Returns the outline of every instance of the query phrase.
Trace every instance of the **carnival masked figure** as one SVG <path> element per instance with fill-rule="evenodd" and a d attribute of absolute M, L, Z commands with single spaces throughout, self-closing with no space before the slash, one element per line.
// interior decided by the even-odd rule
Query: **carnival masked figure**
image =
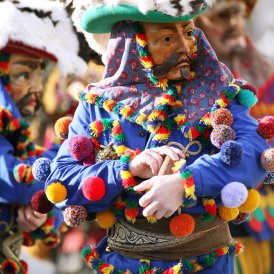
<path fill-rule="evenodd" d="M 67 15 L 63 4 L 46 1 L 23 1 L 0 1 L 0 8 L 0 147 L 0 253 L 1 273 L 26 273 L 25 264 L 21 265 L 19 261 L 19 256 L 21 244 L 30 244 L 37 238 L 43 238 L 45 243 L 50 245 L 58 242 L 58 236 L 54 226 L 54 213 L 46 214 L 40 214 L 29 205 L 33 194 L 39 190 L 43 189 L 44 184 L 39 180 L 35 180 L 32 173 L 32 165 L 37 158 L 42 157 L 46 163 L 56 155 L 58 147 L 54 147 L 47 151 L 32 144 L 30 126 L 26 119 L 35 117 L 37 111 L 41 106 L 41 101 L 43 90 L 42 79 L 45 62 L 57 62 L 64 76 L 70 73 L 80 74 L 85 72 L 85 62 L 78 57 L 78 40 L 73 30 L 71 22 Z"/>
<path fill-rule="evenodd" d="M 102 54 L 106 66 L 103 81 L 89 85 L 84 92 L 77 94 L 81 101 L 70 126 L 68 139 L 62 145 L 57 156 L 52 163 L 45 190 L 47 197 L 59 208 L 64 210 L 64 219 L 69 226 L 76 226 L 95 217 L 100 226 L 108 229 L 108 236 L 95 248 L 86 246 L 81 253 L 90 267 L 100 273 L 216 273 L 233 273 L 233 255 L 238 254 L 242 248 L 241 244 L 233 242 L 228 229 L 228 221 L 244 218 L 245 212 L 252 210 L 258 205 L 258 193 L 253 189 L 267 174 L 260 162 L 261 155 L 268 147 L 266 141 L 257 133 L 257 122 L 248 115 L 249 107 L 256 102 L 255 89 L 243 80 L 234 78 L 226 66 L 219 62 L 215 54 L 202 32 L 194 26 L 193 19 L 207 8 L 209 1 L 165 1 L 106 1 L 89 1 L 83 6 L 79 0 L 74 2 L 75 7 L 74 20 L 81 17 L 81 25 L 92 48 Z"/>

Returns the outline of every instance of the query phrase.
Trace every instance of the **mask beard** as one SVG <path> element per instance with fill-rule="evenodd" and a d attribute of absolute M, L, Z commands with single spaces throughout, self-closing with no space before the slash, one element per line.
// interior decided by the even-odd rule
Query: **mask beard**
<path fill-rule="evenodd" d="M 22 97 L 16 104 L 17 107 L 19 111 L 24 118 L 31 118 L 35 117 L 37 112 L 40 108 L 42 105 L 41 100 L 37 93 L 35 92 L 29 92 L 29 93 Z M 35 95 L 36 103 L 36 105 L 33 113 L 29 111 L 30 110 L 24 108 L 28 103 L 30 101 L 30 97 L 34 94 Z"/>
<path fill-rule="evenodd" d="M 152 69 L 152 73 L 153 77 L 158 78 L 156 79 L 165 78 L 168 73 L 175 67 L 179 60 L 179 54 L 175 53 L 168 58 L 166 62 L 163 63 L 158 65 L 154 65 Z M 182 78 L 187 79 L 187 81 L 190 77 L 190 73 L 191 72 L 187 71 L 183 66 L 180 70 Z M 194 64 L 194 60 L 190 54 L 186 54 L 187 59 L 188 58 L 190 65 L 191 68 L 193 68 Z"/>

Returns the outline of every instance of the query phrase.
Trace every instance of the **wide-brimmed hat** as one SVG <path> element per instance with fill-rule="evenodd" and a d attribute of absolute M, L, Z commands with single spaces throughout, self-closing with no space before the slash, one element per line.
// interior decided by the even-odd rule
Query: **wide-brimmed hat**
<path fill-rule="evenodd" d="M 104 54 L 106 50 L 106 45 L 109 39 L 109 34 L 112 28 L 118 21 L 131 20 L 142 22 L 153 22 L 158 23 L 179 22 L 192 19 L 196 17 L 206 10 L 211 4 L 211 0 L 131 0 L 73 0 L 75 11 L 72 18 L 78 29 L 83 31 L 90 46 L 95 50 L 101 54 Z"/>
<path fill-rule="evenodd" d="M 39 0 L 21 0 L 13 1 L 7 0 L 5 1 L 0 1 L 0 52 L 27 54 L 32 56 L 49 59 L 49 60 L 56 61 L 61 72 L 64 75 L 72 73 L 79 74 L 84 74 L 87 69 L 86 63 L 78 56 L 79 46 L 78 40 L 71 21 L 66 11 L 64 4 L 53 1 Z"/>

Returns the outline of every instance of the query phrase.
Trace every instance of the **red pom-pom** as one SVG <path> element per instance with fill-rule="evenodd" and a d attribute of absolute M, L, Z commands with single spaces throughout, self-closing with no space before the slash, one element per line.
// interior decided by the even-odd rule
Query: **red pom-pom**
<path fill-rule="evenodd" d="M 91 176 L 84 181 L 82 188 L 84 196 L 89 200 L 93 201 L 97 201 L 103 198 L 106 192 L 106 189 L 104 181 L 100 178 Z"/>
<path fill-rule="evenodd" d="M 69 139 L 69 151 L 73 158 L 74 157 L 76 160 L 81 161 L 82 161 L 86 159 L 91 156 L 94 152 L 94 149 L 92 141 L 88 137 L 78 134 L 80 135 L 76 135 Z"/>
<path fill-rule="evenodd" d="M 211 113 L 210 118 L 210 122 L 211 120 L 212 127 L 217 127 L 215 126 L 220 125 L 222 124 L 230 127 L 232 125 L 233 121 L 233 117 L 231 113 L 228 109 L 224 108 L 220 108 Z"/>
<path fill-rule="evenodd" d="M 68 137 L 69 128 L 69 124 L 72 122 L 72 118 L 70 117 L 63 117 L 59 119 L 58 119 L 55 124 L 54 127 L 55 133 L 59 138 L 63 139 L 67 139 Z"/>
<path fill-rule="evenodd" d="M 44 190 L 41 190 L 37 192 L 32 196 L 31 203 L 34 210 L 42 214 L 45 214 L 49 212 L 53 209 L 53 207 L 50 201 L 48 200 Z"/>
<path fill-rule="evenodd" d="M 259 134 L 264 138 L 266 139 L 270 139 L 274 138 L 274 116 L 267 116 L 259 120 L 258 129 Z"/>
<path fill-rule="evenodd" d="M 241 89 L 249 90 L 249 91 L 253 92 L 253 94 L 257 96 L 257 89 L 253 86 L 250 84 L 245 84 L 241 86 Z"/>
<path fill-rule="evenodd" d="M 195 226 L 195 222 L 192 216 L 188 214 L 182 214 L 177 216 L 176 216 L 171 219 L 169 226 L 171 233 L 176 237 L 184 237 L 190 234 L 194 231 Z"/>

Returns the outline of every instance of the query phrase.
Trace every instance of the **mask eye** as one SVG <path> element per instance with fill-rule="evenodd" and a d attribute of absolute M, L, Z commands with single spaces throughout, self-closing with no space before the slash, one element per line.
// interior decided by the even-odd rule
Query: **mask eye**
<path fill-rule="evenodd" d="M 193 30 L 189 30 L 188 32 L 187 30 L 187 36 L 189 37 L 193 37 L 194 35 L 194 31 Z"/>

